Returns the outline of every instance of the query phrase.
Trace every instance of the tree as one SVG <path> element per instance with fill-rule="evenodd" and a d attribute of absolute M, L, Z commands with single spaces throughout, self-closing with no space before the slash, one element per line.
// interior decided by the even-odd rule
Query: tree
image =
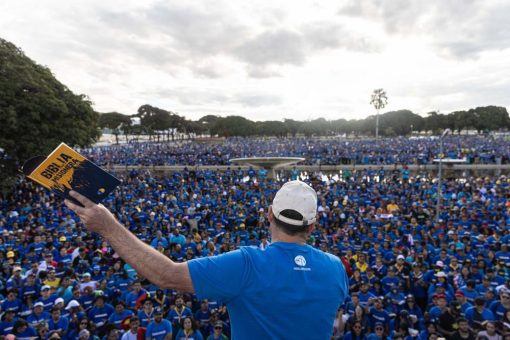
<path fill-rule="evenodd" d="M 437 111 L 432 111 L 427 113 L 427 117 L 425 119 L 425 130 L 433 133 L 438 133 L 441 127 L 441 118 Z"/>
<path fill-rule="evenodd" d="M 331 126 L 328 121 L 327 121 L 323 118 L 319 118 L 317 119 L 308 121 L 301 125 L 300 133 L 301 131 L 305 136 L 322 135 L 328 135 L 332 130 Z"/>
<path fill-rule="evenodd" d="M 375 89 L 372 95 L 371 94 L 371 99 L 370 104 L 373 105 L 377 112 L 376 117 L 376 140 L 378 139 L 379 131 L 379 111 L 384 108 L 387 104 L 387 100 L 388 100 L 385 90 L 381 88 L 379 89 Z"/>
<path fill-rule="evenodd" d="M 216 123 L 221 118 L 220 116 L 212 115 L 208 115 L 201 117 L 198 121 L 198 123 L 203 127 L 204 131 L 211 135 L 213 134 L 212 129 Z"/>
<path fill-rule="evenodd" d="M 158 132 L 157 136 L 158 142 L 160 136 L 159 132 L 167 130 L 173 127 L 174 123 L 174 118 L 171 112 L 146 104 L 140 107 L 137 114 L 140 118 L 140 123 L 146 130 L 149 134 L 151 136 Z"/>
<path fill-rule="evenodd" d="M 262 121 L 254 123 L 256 124 L 256 129 L 257 135 L 268 136 L 275 136 L 282 137 L 286 136 L 288 131 L 287 127 L 284 122 L 278 121 Z"/>
<path fill-rule="evenodd" d="M 255 123 L 252 121 L 240 116 L 228 116 L 217 120 L 211 129 L 211 133 L 226 137 L 235 136 L 243 136 L 243 137 L 255 135 L 256 134 Z"/>
<path fill-rule="evenodd" d="M 99 119 L 99 128 L 107 128 L 112 130 L 112 132 L 115 136 L 116 140 L 116 144 L 118 144 L 118 136 L 121 132 L 125 132 L 131 125 L 131 119 L 127 116 L 120 113 L 112 112 L 100 114 Z"/>
<path fill-rule="evenodd" d="M 286 119 L 288 118 L 284 119 L 284 123 L 286 126 L 288 130 L 288 134 L 289 132 L 294 138 L 298 132 L 301 128 L 301 126 L 303 123 L 304 122 L 294 120 L 292 119 Z"/>
<path fill-rule="evenodd" d="M 420 115 L 415 114 L 409 110 L 399 110 L 397 111 L 391 111 L 381 115 L 380 121 L 381 129 L 385 136 L 394 135 L 398 135 L 402 136 L 411 133 L 413 129 L 419 130 L 423 124 L 423 119 Z"/>
<path fill-rule="evenodd" d="M 473 110 L 473 112 L 476 118 L 476 128 L 478 132 L 487 131 L 494 131 L 502 129 L 507 129 L 510 125 L 510 121 L 508 113 L 505 107 L 491 106 L 484 107 L 478 107 Z"/>
<path fill-rule="evenodd" d="M 47 154 L 61 142 L 84 147 L 89 146 L 101 135 L 98 126 L 99 114 L 92 109 L 91 103 L 85 95 L 76 95 L 56 79 L 48 68 L 37 64 L 26 56 L 22 51 L 13 44 L 0 38 L 0 147 L 15 166 L 20 166 L 23 161 L 38 154 Z M 6 176 L 1 176 L 0 181 L 7 181 Z"/>

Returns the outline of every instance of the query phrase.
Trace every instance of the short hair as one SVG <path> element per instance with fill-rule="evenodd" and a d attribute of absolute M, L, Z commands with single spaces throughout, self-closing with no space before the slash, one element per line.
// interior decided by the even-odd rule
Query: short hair
<path fill-rule="evenodd" d="M 457 323 L 466 322 L 467 324 L 468 320 L 466 318 L 460 317 L 456 319 L 456 323 L 459 324 Z"/>
<path fill-rule="evenodd" d="M 280 220 L 275 216 L 274 218 L 276 227 L 283 231 L 287 235 L 293 236 L 307 232 L 309 225 L 304 225 L 298 226 L 287 223 Z M 300 213 L 292 209 L 285 209 L 280 212 L 280 215 L 294 220 L 301 221 L 303 220 L 303 215 Z"/>

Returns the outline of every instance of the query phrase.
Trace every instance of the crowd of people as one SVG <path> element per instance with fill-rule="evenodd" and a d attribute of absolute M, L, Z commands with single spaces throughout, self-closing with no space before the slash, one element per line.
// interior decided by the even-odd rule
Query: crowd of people
<path fill-rule="evenodd" d="M 106 146 L 85 150 L 85 154 L 99 164 L 144 165 L 230 165 L 229 160 L 233 158 L 258 157 L 303 157 L 305 165 L 327 165 L 350 164 L 375 165 L 408 164 L 429 164 L 439 156 L 439 141 L 437 137 L 410 138 L 406 137 L 386 138 L 375 141 L 375 139 L 322 139 L 300 138 L 246 138 L 232 137 L 224 140 L 220 143 L 210 144 L 199 141 L 168 143 L 138 143 Z M 466 159 L 467 163 L 484 164 L 510 163 L 510 143 L 507 139 L 482 136 L 462 136 L 455 135 L 444 137 L 444 152 L 446 157 L 454 159 Z"/>
<path fill-rule="evenodd" d="M 432 175 L 413 173 L 404 168 L 392 171 L 378 170 L 355 170 L 334 174 L 313 174 L 305 176 L 295 169 L 283 172 L 278 179 L 269 179 L 264 171 L 232 169 L 223 172 L 191 169 L 160 175 L 144 170 L 135 170 L 118 175 L 124 182 L 102 203 L 115 214 L 119 221 L 142 240 L 177 262 L 224 253 L 244 246 L 265 248 L 272 241 L 268 233 L 267 208 L 284 181 L 300 178 L 310 184 L 319 194 L 317 226 L 308 241 L 310 245 L 340 257 L 350 277 L 350 298 L 339 308 L 332 332 L 334 339 L 510 339 L 510 178 L 495 175 L 444 179 L 438 219 L 436 215 L 437 184 Z M 22 339 L 37 337 L 41 339 L 227 339 L 230 335 L 229 313 L 222 301 L 199 300 L 193 295 L 160 288 L 140 276 L 100 238 L 87 232 L 78 219 L 57 197 L 39 186 L 20 178 L 15 191 L 0 198 L 0 336 Z M 127 160 L 130 147 L 93 150 L 89 155 L 104 162 Z M 157 161 L 158 154 L 165 157 L 159 145 L 138 147 L 134 160 L 149 150 L 147 161 Z M 232 156 L 211 154 L 212 159 L 227 159 Z M 247 144 L 241 140 L 231 140 L 230 145 Z"/>

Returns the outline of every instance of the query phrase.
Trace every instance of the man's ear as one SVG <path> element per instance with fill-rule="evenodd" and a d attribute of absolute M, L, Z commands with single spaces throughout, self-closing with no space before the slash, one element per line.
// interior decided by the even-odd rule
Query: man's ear
<path fill-rule="evenodd" d="M 308 228 L 307 233 L 311 234 L 315 229 L 315 223 L 313 223 L 309 225 Z"/>
<path fill-rule="evenodd" d="M 268 220 L 270 223 L 273 222 L 274 216 L 272 209 L 272 205 L 270 206 L 269 206 L 267 218 L 268 218 Z"/>

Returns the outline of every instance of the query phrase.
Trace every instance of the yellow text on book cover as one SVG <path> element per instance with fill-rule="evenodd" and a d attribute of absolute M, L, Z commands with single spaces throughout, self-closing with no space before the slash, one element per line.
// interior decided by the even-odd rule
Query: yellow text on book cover
<path fill-rule="evenodd" d="M 73 174 L 75 169 L 80 167 L 81 163 L 87 160 L 86 158 L 65 144 L 63 142 L 45 159 L 28 177 L 49 189 L 64 192 L 72 189 Z"/>

